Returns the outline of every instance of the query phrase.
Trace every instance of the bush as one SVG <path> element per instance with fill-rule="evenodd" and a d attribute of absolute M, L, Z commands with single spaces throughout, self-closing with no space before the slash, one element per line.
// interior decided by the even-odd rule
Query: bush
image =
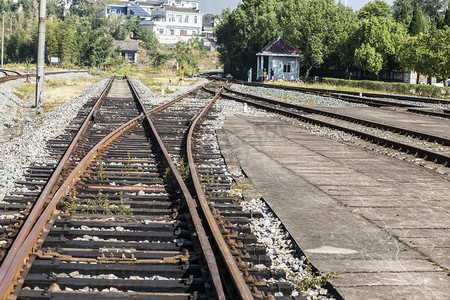
<path fill-rule="evenodd" d="M 413 95 L 425 97 L 441 98 L 450 96 L 450 87 L 440 87 L 429 85 L 421 85 L 402 83 L 383 82 L 379 81 L 357 80 L 349 80 L 330 78 L 322 78 L 323 83 L 324 83 L 336 86 L 345 86 L 350 87 L 367 89 L 381 92 L 386 93 L 398 94 Z"/>

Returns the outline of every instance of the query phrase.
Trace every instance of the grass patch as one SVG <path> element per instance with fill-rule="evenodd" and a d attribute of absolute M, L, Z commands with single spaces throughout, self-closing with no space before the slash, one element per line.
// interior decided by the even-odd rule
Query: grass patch
<path fill-rule="evenodd" d="M 92 85 L 101 79 L 90 76 L 83 76 L 85 77 L 74 79 L 50 79 L 45 81 L 44 86 L 44 103 L 50 106 L 54 105 L 54 106 L 62 104 L 80 95 Z"/>
<path fill-rule="evenodd" d="M 25 98 L 24 95 L 18 92 L 15 91 L 12 93 L 20 99 L 23 100 Z"/>
<path fill-rule="evenodd" d="M 18 91 L 16 92 L 12 92 L 21 99 L 23 100 L 24 99 L 30 97 L 35 94 L 35 89 L 36 87 L 34 83 L 29 82 L 15 88 Z M 21 96 L 18 95 L 20 94 Z"/>
<path fill-rule="evenodd" d="M 56 106 L 64 103 L 78 96 L 86 90 L 93 84 L 99 81 L 101 79 L 91 76 L 83 76 L 85 77 L 74 79 L 64 79 L 52 78 L 44 81 L 44 103 L 41 105 L 45 113 Z M 21 99 L 31 98 L 35 96 L 36 84 L 31 82 L 20 85 L 14 89 L 17 89 L 13 93 Z"/>

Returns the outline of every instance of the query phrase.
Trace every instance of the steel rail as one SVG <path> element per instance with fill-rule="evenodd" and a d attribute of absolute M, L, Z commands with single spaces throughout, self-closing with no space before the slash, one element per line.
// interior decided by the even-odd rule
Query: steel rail
<path fill-rule="evenodd" d="M 24 263 L 28 261 L 31 251 L 35 250 L 36 243 L 49 219 L 54 213 L 56 209 L 56 206 L 77 182 L 81 176 L 87 169 L 89 165 L 99 154 L 105 148 L 121 135 L 137 124 L 137 122 L 143 119 L 145 115 L 141 115 L 125 124 L 115 131 L 111 133 L 100 141 L 80 162 L 70 174 L 48 203 L 45 209 L 39 217 L 36 222 L 16 253 L 8 267 L 7 272 L 3 278 L 0 287 L 0 298 L 5 299 L 14 292 L 15 281 L 19 276 Z"/>
<path fill-rule="evenodd" d="M 69 161 L 69 159 L 81 138 L 86 131 L 89 123 L 97 110 L 106 94 L 109 90 L 116 77 L 112 77 L 108 83 L 87 117 L 67 149 L 63 157 L 58 164 L 55 170 L 52 174 L 38 198 L 22 227 L 19 233 L 16 237 L 11 247 L 0 268 L 0 281 L 3 281 L 9 269 L 11 264 L 22 245 L 29 232 L 42 211 L 49 197 L 55 189 L 59 177 Z"/>
<path fill-rule="evenodd" d="M 438 117 L 443 118 L 450 118 L 450 113 L 445 111 L 445 110 L 442 112 L 430 111 L 413 108 L 408 108 L 407 111 L 413 113 L 425 115 Z"/>
<path fill-rule="evenodd" d="M 234 285 L 239 295 L 240 299 L 254 299 L 239 269 L 233 256 L 230 251 L 228 246 L 218 226 L 210 209 L 205 196 L 199 179 L 199 175 L 195 166 L 193 151 L 193 135 L 195 130 L 206 117 L 214 104 L 219 97 L 223 90 L 223 87 L 220 90 L 210 102 L 195 119 L 190 128 L 187 139 L 187 151 L 189 166 L 200 206 L 210 229 L 214 237 L 214 241 L 216 242 L 222 258 L 224 261 Z"/>
<path fill-rule="evenodd" d="M 90 163 L 98 156 L 99 152 L 130 128 L 136 125 L 139 120 L 146 119 L 150 126 L 164 156 L 186 199 L 193 223 L 205 257 L 215 289 L 216 299 L 225 299 L 225 294 L 222 285 L 219 272 L 213 251 L 209 243 L 209 239 L 203 227 L 202 223 L 195 206 L 195 202 L 188 190 L 161 139 L 149 117 L 142 114 L 138 117 L 121 126 L 121 127 L 107 136 L 90 151 L 71 173 L 54 195 L 32 228 L 30 233 L 26 236 L 15 256 L 7 269 L 0 285 L 0 296 L 4 299 L 14 292 L 15 280 L 20 274 L 22 270 L 23 264 L 27 262 L 31 250 L 33 250 L 40 235 L 51 215 L 55 212 L 56 206 L 60 201 L 75 184 L 80 177 L 87 169 Z M 141 104 L 139 97 L 135 94 Z M 142 107 L 145 112 L 145 106 Z"/>
<path fill-rule="evenodd" d="M 226 90 L 232 93 L 245 97 L 249 97 L 253 99 L 270 103 L 311 113 L 318 114 L 347 121 L 361 124 L 365 126 L 370 126 L 376 128 L 380 128 L 404 135 L 410 135 L 421 138 L 428 141 L 432 142 L 436 142 L 446 146 L 450 146 L 450 140 L 446 138 L 432 135 L 427 133 L 381 123 L 366 120 L 337 113 L 333 113 L 316 108 L 311 108 L 292 103 L 288 103 L 272 99 L 251 94 L 238 92 L 230 89 L 226 88 Z"/>
<path fill-rule="evenodd" d="M 170 105 L 166 104 L 160 106 L 149 112 L 146 109 L 144 105 L 143 108 L 144 112 L 148 125 L 149 125 L 162 153 L 174 176 L 185 198 L 187 204 L 191 219 L 201 246 L 214 288 L 216 299 L 224 300 L 226 299 L 225 294 L 221 280 L 219 271 L 214 253 L 209 241 L 209 238 L 203 226 L 202 221 L 197 210 L 197 206 L 178 170 L 172 160 L 167 149 L 164 144 L 151 119 L 151 116 L 160 111 L 163 110 L 171 105 L 189 95 L 193 92 L 204 87 L 202 86 L 169 102 Z M 126 80 L 132 89 L 134 96 L 138 98 L 141 103 L 139 96 L 136 90 L 129 80 Z"/>
<path fill-rule="evenodd" d="M 133 84 L 131 84 L 129 76 L 125 76 L 126 79 L 135 96 L 136 97 L 137 97 L 139 102 L 143 109 L 145 115 L 151 114 L 152 115 L 162 111 L 167 108 L 171 106 L 175 103 L 185 98 L 193 93 L 210 85 L 214 81 L 209 81 L 209 82 L 194 89 L 186 93 L 181 95 L 174 99 L 168 102 L 157 107 L 149 112 L 147 110 L 141 100 L 137 91 L 137 90 Z"/>
<path fill-rule="evenodd" d="M 21 75 L 19 71 L 12 70 L 10 69 L 0 68 L 0 72 L 4 73 L 6 76 L 11 76 L 11 75 L 8 75 L 7 75 L 8 71 L 10 73 L 15 73 L 17 75 Z M 14 76 L 16 75 L 12 75 L 12 76 Z"/>
<path fill-rule="evenodd" d="M 448 156 L 437 153 L 409 145 L 376 136 L 352 129 L 318 120 L 307 117 L 290 111 L 279 109 L 273 107 L 243 99 L 238 98 L 230 95 L 222 94 L 223 97 L 237 101 L 246 103 L 262 109 L 274 112 L 298 119 L 305 122 L 325 127 L 331 128 L 358 136 L 366 140 L 369 140 L 373 143 L 385 145 L 406 153 L 422 157 L 423 159 L 448 166 L 450 165 L 450 156 Z"/>
<path fill-rule="evenodd" d="M 30 78 L 36 75 L 35 73 L 28 73 L 30 74 L 12 75 L 8 76 L 0 77 L 0 83 L 4 83 L 5 82 L 23 78 L 25 78 L 28 76 L 30 76 Z M 90 71 L 84 70 L 76 70 L 72 71 L 64 71 L 48 72 L 44 74 L 46 75 L 54 75 L 72 73 L 87 73 Z"/>
<path fill-rule="evenodd" d="M 288 90 L 306 93 L 312 93 L 321 95 L 326 96 L 332 96 L 334 97 L 340 94 L 346 94 L 356 96 L 360 95 L 364 97 L 375 98 L 389 98 L 414 102 L 418 102 L 440 104 L 450 104 L 450 100 L 435 98 L 421 97 L 402 95 L 372 93 L 344 91 L 327 89 L 309 88 L 298 87 L 282 85 L 262 84 L 264 83 L 249 82 L 240 80 L 232 79 L 216 78 L 215 76 L 212 78 L 219 80 L 225 81 L 229 81 L 233 82 L 237 84 L 241 84 L 251 86 Z M 374 100 L 372 101 L 379 101 L 379 103 L 392 103 L 393 106 L 398 105 L 395 103 L 385 101 Z M 371 100 L 373 99 L 367 99 L 367 100 Z"/>

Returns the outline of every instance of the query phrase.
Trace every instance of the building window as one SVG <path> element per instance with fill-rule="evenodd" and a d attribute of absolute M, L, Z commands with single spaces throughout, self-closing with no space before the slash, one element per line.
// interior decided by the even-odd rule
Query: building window
<path fill-rule="evenodd" d="M 177 15 L 177 19 L 178 23 L 182 23 L 182 16 L 181 15 Z"/>
<path fill-rule="evenodd" d="M 168 16 L 169 22 L 174 22 L 175 21 L 174 16 L 173 14 L 169 14 Z"/>
<path fill-rule="evenodd" d="M 194 23 L 197 23 L 198 19 L 198 17 L 196 16 L 194 16 Z"/>
<path fill-rule="evenodd" d="M 284 64 L 283 68 L 283 72 L 286 73 L 291 73 L 291 65 L 289 64 Z"/>
<path fill-rule="evenodd" d="M 171 29 L 170 32 L 171 35 L 175 35 L 175 30 L 173 29 Z"/>
<path fill-rule="evenodd" d="M 186 36 L 187 35 L 187 31 L 185 30 L 180 30 L 180 35 L 182 36 Z"/>
<path fill-rule="evenodd" d="M 159 34 L 164 34 L 164 29 L 160 28 L 162 29 L 159 29 Z"/>
<path fill-rule="evenodd" d="M 189 21 L 189 17 L 187 14 L 185 17 L 185 23 L 188 23 Z"/>

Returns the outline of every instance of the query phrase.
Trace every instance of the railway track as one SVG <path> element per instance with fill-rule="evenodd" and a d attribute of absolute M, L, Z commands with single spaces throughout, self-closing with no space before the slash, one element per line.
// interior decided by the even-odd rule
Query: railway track
<path fill-rule="evenodd" d="M 217 274 L 209 279 L 203 267 L 213 265 L 214 257 L 209 257 L 207 263 L 201 254 L 205 252 L 199 245 L 206 247 L 208 243 L 195 222 L 195 216 L 179 213 L 183 196 L 173 182 L 164 183 L 164 175 L 168 176 L 165 164 L 155 145 L 142 115 L 145 109 L 133 106 L 133 97 L 117 97 L 112 90 L 103 101 L 102 106 L 92 116 L 95 122 L 88 125 L 82 146 L 78 147 L 77 154 L 72 160 L 76 166 L 75 170 L 86 169 L 91 174 L 77 183 L 81 188 L 71 190 L 71 182 L 61 185 L 66 188 L 57 194 L 62 199 L 66 191 L 71 193 L 61 201 L 53 200 L 33 226 L 38 232 L 45 227 L 45 240 L 41 238 L 41 250 L 34 251 L 29 268 L 25 272 L 22 289 L 16 289 L 15 296 L 19 298 L 33 298 L 51 294 L 52 298 L 76 296 L 90 293 L 82 290 L 88 281 L 91 297 L 106 298 L 117 289 L 123 288 L 123 293 L 131 290 L 140 298 L 171 296 L 182 298 L 196 297 L 200 299 L 211 297 L 212 293 L 217 293 L 219 299 L 223 294 Z M 109 134 L 112 143 L 114 135 L 110 133 L 124 121 L 129 121 L 121 130 L 123 134 L 102 158 L 89 167 L 87 162 L 95 157 L 102 146 L 91 147 Z M 26 238 L 17 250 L 12 246 L 9 255 L 15 250 L 26 256 L 24 247 L 33 245 L 38 237 L 27 233 Z M 7 272 L 2 268 L 2 278 L 12 276 L 14 266 L 8 265 Z M 101 271 L 117 274 L 112 282 L 107 280 Z M 60 276 L 47 277 L 54 272 L 60 275 L 67 271 L 68 277 Z M 2 295 L 10 288 L 3 280 Z M 83 277 L 87 274 L 98 274 L 96 279 Z M 143 268 L 140 272 L 135 271 L 136 264 Z M 46 226 L 46 217 L 54 216 Z M 92 262 L 96 262 L 96 271 L 92 271 Z M 75 277 L 71 267 L 80 272 Z M 105 285 L 112 288 L 106 293 Z M 10 261 L 7 256 L 2 265 Z M 117 90 L 123 89 L 123 81 Z M 73 171 L 71 177 L 79 177 Z M 152 274 L 152 276 L 140 276 L 144 274 Z M 54 265 L 57 259 L 60 266 Z M 95 234 L 95 238 L 86 238 Z M 14 259 L 18 258 L 15 251 Z"/>
<path fill-rule="evenodd" d="M 259 217 L 258 213 L 244 212 L 239 204 L 243 200 L 233 188 L 235 184 L 227 170 L 225 163 L 216 143 L 214 128 L 207 123 L 216 119 L 217 115 L 214 111 L 213 102 L 207 107 L 203 109 L 210 93 L 217 94 L 217 89 L 206 88 L 191 95 L 170 108 L 154 115 L 154 122 L 171 156 L 176 162 L 183 175 L 192 174 L 193 182 L 189 184 L 190 188 L 196 196 L 202 211 L 201 217 L 209 223 L 218 223 L 209 233 L 211 236 L 222 237 L 219 241 L 215 240 L 213 247 L 221 253 L 219 263 L 225 269 L 228 265 L 227 261 L 236 259 L 239 270 L 230 270 L 230 273 L 242 273 L 245 281 L 250 287 L 253 297 L 261 299 L 279 294 L 284 295 L 290 295 L 294 289 L 287 282 L 267 283 L 271 280 L 283 278 L 287 275 L 283 272 L 277 272 L 270 269 L 272 262 L 264 247 L 257 245 L 257 238 L 250 232 L 251 217 Z M 233 282 L 233 278 L 227 278 L 226 290 L 231 291 L 235 288 L 229 285 Z M 238 299 L 240 295 L 232 295 L 230 299 Z M 223 252 L 224 249 L 229 249 L 230 253 Z M 206 116 L 208 110 L 213 112 Z"/>
<path fill-rule="evenodd" d="M 222 96 L 236 101 L 242 102 L 267 110 L 299 119 L 304 122 L 321 126 L 329 127 L 341 131 L 346 132 L 377 144 L 420 157 L 424 159 L 448 166 L 450 162 L 450 151 L 448 147 L 450 142 L 447 138 L 407 129 L 353 117 L 328 111 L 318 108 L 314 108 L 288 103 L 254 95 L 242 93 L 228 89 Z M 402 135 L 402 141 L 398 141 L 386 136 L 384 132 L 382 132 L 387 130 L 397 135 Z"/>
<path fill-rule="evenodd" d="M 20 72 L 14 70 L 4 69 L 0 69 L 0 73 L 1 73 L 5 76 L 14 76 L 21 75 Z"/>
<path fill-rule="evenodd" d="M 5 76 L 0 77 L 0 84 L 5 82 L 23 78 L 24 78 L 28 77 L 26 76 L 33 77 L 36 75 L 34 73 L 26 74 L 20 74 L 19 72 L 11 70 L 6 70 L 6 68 L 3 72 L 0 68 L 0 72 L 2 72 Z M 71 73 L 77 73 L 88 72 L 86 71 L 60 71 L 56 72 L 46 72 L 45 75 L 53 75 Z"/>
<path fill-rule="evenodd" d="M 330 97 L 351 103 L 361 104 L 376 107 L 396 107 L 401 108 L 408 112 L 443 118 L 450 118 L 450 111 L 448 108 L 450 101 L 448 100 L 433 98 L 385 94 L 371 93 L 366 93 L 350 92 L 335 90 L 329 90 L 288 86 L 257 83 L 250 83 L 245 81 L 235 80 L 227 80 L 220 78 L 212 77 L 210 78 L 219 79 L 225 81 L 229 81 L 236 84 L 258 87 L 283 90 L 319 95 L 326 97 Z M 427 107 L 426 104 L 431 104 L 441 106 L 444 108 L 435 108 Z M 380 99 L 394 99 L 398 101 L 382 100 Z"/>

